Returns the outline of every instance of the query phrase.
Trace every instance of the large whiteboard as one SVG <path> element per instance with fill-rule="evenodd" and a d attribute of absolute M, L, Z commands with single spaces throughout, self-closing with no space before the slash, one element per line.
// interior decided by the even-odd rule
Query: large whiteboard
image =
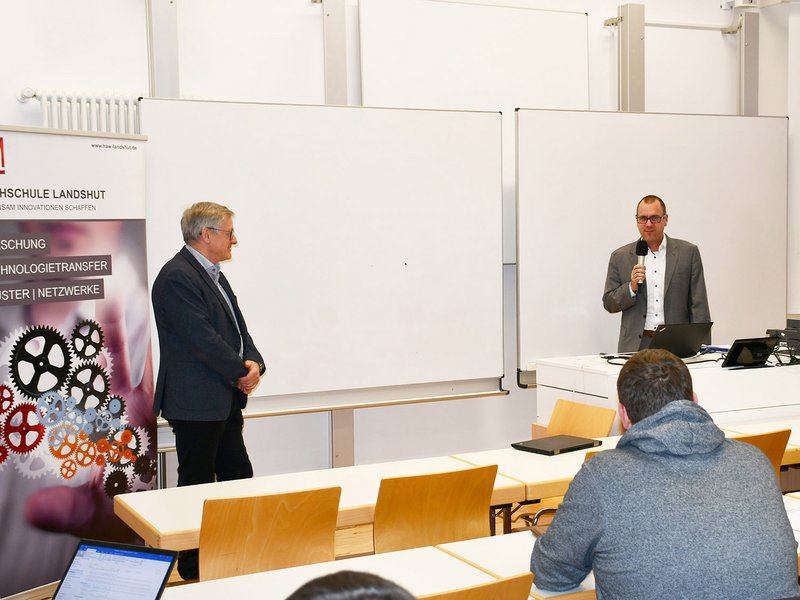
<path fill-rule="evenodd" d="M 504 260 L 509 263 L 515 262 L 514 165 L 513 110 L 520 106 L 567 109 L 589 109 L 589 84 L 587 15 L 582 12 L 567 12 L 507 6 L 502 2 L 455 2 L 436 0 L 359 0 L 362 99 L 365 105 L 460 109 L 501 110 L 506 117 L 504 128 Z"/>
<path fill-rule="evenodd" d="M 238 214 L 234 219 L 239 245 L 223 269 L 233 286 L 257 346 L 264 356 L 268 372 L 257 393 L 261 396 L 495 378 L 503 375 L 500 114 L 484 112 L 374 109 L 370 108 L 255 104 L 144 99 L 141 108 L 143 130 L 147 135 L 148 266 L 151 283 L 161 266 L 182 246 L 178 222 L 183 209 L 195 201 L 212 200 L 227 205 Z"/>
<path fill-rule="evenodd" d="M 609 256 L 613 250 L 638 238 L 634 217 L 637 201 L 651 192 L 664 199 L 670 219 L 666 234 L 698 244 L 703 260 L 713 326 L 712 338 L 715 343 L 729 343 L 736 338 L 763 335 L 767 327 L 783 327 L 786 315 L 787 118 L 521 110 L 517 112 L 518 168 L 518 353 L 520 370 L 533 370 L 537 358 L 616 351 L 620 314 L 606 314 L 601 302 Z"/>

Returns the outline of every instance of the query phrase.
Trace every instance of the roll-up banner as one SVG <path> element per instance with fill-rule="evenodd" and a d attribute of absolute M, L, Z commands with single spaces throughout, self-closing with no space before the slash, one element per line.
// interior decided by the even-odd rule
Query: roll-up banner
<path fill-rule="evenodd" d="M 132 542 L 137 538 L 113 513 L 113 497 L 119 493 L 156 487 L 156 439 L 152 400 L 153 392 L 145 247 L 145 138 L 0 127 L 0 557 L 0 597 L 59 580 L 79 537 Z"/>

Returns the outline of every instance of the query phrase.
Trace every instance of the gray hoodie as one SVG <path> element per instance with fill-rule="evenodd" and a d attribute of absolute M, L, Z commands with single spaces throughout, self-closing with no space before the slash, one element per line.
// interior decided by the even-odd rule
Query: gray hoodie
<path fill-rule="evenodd" d="M 785 511 L 773 467 L 761 451 L 751 445 L 726 439 L 703 408 L 693 402 L 682 400 L 669 403 L 662 410 L 632 426 L 621 438 L 616 449 L 601 452 L 585 464 L 572 482 L 548 532 L 536 542 L 530 562 L 537 586 L 546 590 L 565 591 L 577 585 L 593 569 L 598 599 L 770 599 L 798 595 L 797 545 Z"/>

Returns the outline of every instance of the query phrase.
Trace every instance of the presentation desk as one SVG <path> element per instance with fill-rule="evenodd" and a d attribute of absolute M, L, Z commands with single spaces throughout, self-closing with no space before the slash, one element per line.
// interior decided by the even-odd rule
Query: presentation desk
<path fill-rule="evenodd" d="M 528 572 L 534 539 L 529 531 L 440 545 L 334 561 L 171 587 L 167 588 L 163 596 L 164 600 L 216 600 L 220 598 L 265 598 L 277 600 L 285 598 L 304 583 L 319 576 L 344 570 L 370 572 L 395 582 L 416 596 L 432 594 L 485 583 L 499 578 L 517 575 Z M 590 574 L 581 586 L 564 593 L 546 592 L 533 586 L 530 596 L 537 599 L 555 597 L 565 600 L 582 600 L 594 597 L 594 580 Z"/>
<path fill-rule="evenodd" d="M 246 479 L 115 495 L 114 510 L 117 515 L 151 546 L 176 550 L 197 548 L 204 500 L 211 498 L 238 497 L 338 486 L 342 487 L 337 528 L 372 523 L 380 482 L 383 478 L 460 470 L 471 467 L 467 462 L 449 456 L 352 466 L 268 476 Z M 525 490 L 522 482 L 497 474 L 492 500 L 492 505 L 508 505 L 525 500 Z"/>
<path fill-rule="evenodd" d="M 721 427 L 742 422 L 800 416 L 800 365 L 747 369 L 722 369 L 719 362 L 688 363 L 699 402 Z M 536 362 L 538 422 L 548 422 L 556 401 L 560 398 L 616 409 L 617 405 L 616 381 L 622 365 L 612 365 L 598 355 L 540 359 Z M 621 427 L 617 416 L 611 434 L 622 434 Z"/>

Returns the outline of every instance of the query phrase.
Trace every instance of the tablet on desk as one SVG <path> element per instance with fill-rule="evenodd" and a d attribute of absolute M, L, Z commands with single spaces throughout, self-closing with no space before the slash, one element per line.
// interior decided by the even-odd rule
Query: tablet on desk
<path fill-rule="evenodd" d="M 554 455 L 598 446 L 602 444 L 602 440 L 566 435 L 556 435 L 513 443 L 511 445 L 514 449 L 546 455 Z"/>

